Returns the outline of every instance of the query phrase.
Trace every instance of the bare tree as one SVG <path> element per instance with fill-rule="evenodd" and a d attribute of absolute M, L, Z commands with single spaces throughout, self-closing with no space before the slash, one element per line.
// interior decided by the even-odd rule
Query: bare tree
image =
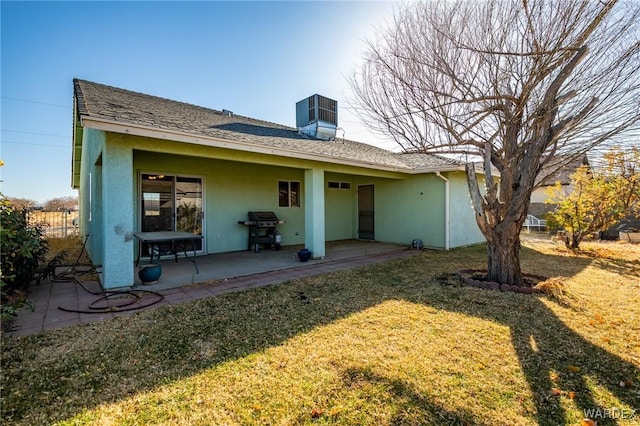
<path fill-rule="evenodd" d="M 5 197 L 13 207 L 17 208 L 21 210 L 27 209 L 31 209 L 37 205 L 36 201 L 30 199 L 15 197 Z"/>
<path fill-rule="evenodd" d="M 69 196 L 62 196 L 64 197 L 59 197 L 48 200 L 44 203 L 44 209 L 50 211 L 75 210 L 76 210 L 78 205 L 78 201 L 77 197 Z"/>
<path fill-rule="evenodd" d="M 435 0 L 400 6 L 396 11 L 394 24 L 369 43 L 361 70 L 353 75 L 351 83 L 355 96 L 353 101 L 360 115 L 369 125 L 393 139 L 406 151 L 461 154 L 467 161 L 467 180 L 478 225 L 487 240 L 488 258 L 488 280 L 523 285 L 519 254 L 520 248 L 519 234 L 527 214 L 531 193 L 540 169 L 561 153 L 569 160 L 608 142 L 623 144 L 631 132 L 637 132 L 640 119 L 640 74 L 639 5 L 634 2 L 580 0 L 495 0 L 473 1 Z M 476 176 L 477 169 L 484 173 L 484 189 Z"/>

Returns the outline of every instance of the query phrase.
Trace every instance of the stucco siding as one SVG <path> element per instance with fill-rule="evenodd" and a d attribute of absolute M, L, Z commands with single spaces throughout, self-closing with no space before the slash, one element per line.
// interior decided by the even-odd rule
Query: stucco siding
<path fill-rule="evenodd" d="M 206 253 L 215 253 L 247 249 L 247 230 L 245 226 L 236 224 L 238 220 L 245 219 L 248 211 L 263 210 L 274 211 L 278 217 L 287 222 L 279 227 L 283 245 L 305 244 L 305 170 L 323 168 L 325 176 L 323 185 L 325 197 L 325 228 L 327 241 L 353 238 L 357 237 L 357 178 L 363 174 L 369 175 L 364 180 L 390 178 L 395 181 L 405 176 L 399 173 L 332 164 L 254 153 L 240 152 L 218 148 L 172 142 L 136 136 L 127 136 L 127 140 L 134 150 L 134 166 L 137 183 L 139 172 L 144 171 L 174 175 L 201 176 L 205 179 L 205 231 Z M 279 207 L 277 187 L 279 180 L 300 182 L 300 207 Z M 352 182 L 351 190 L 338 193 L 326 190 L 326 181 L 335 179 Z M 135 184 L 135 218 L 139 216 L 138 196 L 139 187 Z M 346 193 L 351 193 L 348 200 Z"/>
<path fill-rule="evenodd" d="M 476 222 L 467 183 L 465 174 L 463 172 L 446 174 L 450 182 L 450 247 L 452 248 L 486 242 Z M 484 185 L 482 178 L 479 177 L 481 185 Z"/>
<path fill-rule="evenodd" d="M 104 259 L 102 270 L 102 283 L 105 288 L 127 287 L 133 284 L 134 265 L 132 261 L 134 256 L 134 190 L 133 153 L 131 148 L 122 135 L 107 133 L 107 140 L 102 153 L 102 207 L 102 230 L 104 241 L 103 249 Z"/>
<path fill-rule="evenodd" d="M 410 245 L 413 239 L 421 239 L 426 247 L 444 248 L 445 244 L 444 220 L 445 216 L 444 201 L 444 185 L 438 178 L 432 175 L 420 175 L 401 180 L 388 180 L 380 179 L 371 181 L 375 186 L 375 230 L 376 240 L 386 242 Z"/>
<path fill-rule="evenodd" d="M 304 199 L 300 193 L 301 207 L 278 207 L 278 181 L 299 181 L 303 192 L 304 170 L 282 167 L 276 167 L 223 160 L 195 158 L 195 157 L 135 151 L 133 167 L 136 171 L 136 182 L 140 172 L 162 173 L 166 175 L 199 176 L 204 177 L 205 231 L 206 253 L 213 253 L 247 250 L 248 227 L 236 223 L 240 220 L 246 220 L 248 211 L 274 211 L 279 218 L 287 222 L 282 225 L 277 228 L 282 235 L 282 242 L 287 245 L 304 243 Z M 135 200 L 139 199 L 139 186 L 135 186 Z M 139 203 L 136 202 L 135 218 L 139 217 Z"/>
<path fill-rule="evenodd" d="M 531 194 L 531 202 L 534 203 L 543 203 L 548 197 L 547 192 L 546 194 L 547 187 L 540 187 L 534 189 Z"/>
<path fill-rule="evenodd" d="M 324 183 L 325 185 L 324 170 L 320 168 L 305 169 L 304 190 L 305 222 L 305 247 L 310 250 L 314 259 L 324 258 L 326 253 L 325 210 Z"/>
<path fill-rule="evenodd" d="M 102 170 L 99 162 L 106 140 L 105 132 L 91 129 L 84 129 L 82 135 L 82 157 L 80 175 L 79 206 L 80 214 L 80 231 L 83 236 L 90 235 L 86 247 L 87 252 L 94 264 L 103 264 L 104 259 L 103 252 L 102 217 L 102 208 L 100 208 L 102 196 L 101 192 Z"/>
<path fill-rule="evenodd" d="M 554 187 L 550 186 L 544 186 L 536 188 L 532 191 L 531 198 L 531 203 L 543 203 L 550 198 L 549 191 Z M 574 185 L 570 184 L 565 184 L 567 185 L 562 185 L 562 194 L 567 195 L 571 193 L 574 189 Z"/>
<path fill-rule="evenodd" d="M 201 176 L 205 179 L 206 253 L 212 253 L 243 250 L 247 249 L 247 229 L 236 221 L 246 218 L 247 211 L 260 210 L 270 210 L 287 223 L 278 226 L 284 245 L 305 244 L 305 198 L 304 193 L 305 169 L 263 165 L 216 159 L 199 158 L 188 156 L 164 154 L 137 150 L 134 154 L 134 167 L 138 176 L 141 171 L 167 174 Z M 324 183 L 325 235 L 326 241 L 357 238 L 357 186 L 364 184 L 375 184 L 376 240 L 410 244 L 414 238 L 420 238 L 427 246 L 444 248 L 444 186 L 439 179 L 432 176 L 417 176 L 406 179 L 386 179 L 342 173 L 325 172 Z M 279 207 L 277 189 L 279 180 L 301 182 L 300 207 Z M 351 185 L 351 189 L 338 189 L 328 188 L 328 181 L 345 182 Z M 138 189 L 136 184 L 136 199 L 138 199 Z"/>
<path fill-rule="evenodd" d="M 325 173 L 325 221 L 326 241 L 332 241 L 356 238 L 357 234 L 354 230 L 354 219 L 355 209 L 354 198 L 357 194 L 357 188 L 354 184 L 354 178 L 352 175 L 331 173 Z M 340 184 L 349 184 L 351 188 L 328 188 L 328 182 L 336 182 Z"/>

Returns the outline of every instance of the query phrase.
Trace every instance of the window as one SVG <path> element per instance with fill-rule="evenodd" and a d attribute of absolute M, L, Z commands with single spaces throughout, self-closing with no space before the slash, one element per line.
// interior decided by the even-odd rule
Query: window
<path fill-rule="evenodd" d="M 279 207 L 300 207 L 300 182 L 290 181 L 279 181 Z"/>
<path fill-rule="evenodd" d="M 328 184 L 328 188 L 337 189 L 351 189 L 351 184 L 348 182 L 343 182 L 329 181 Z"/>

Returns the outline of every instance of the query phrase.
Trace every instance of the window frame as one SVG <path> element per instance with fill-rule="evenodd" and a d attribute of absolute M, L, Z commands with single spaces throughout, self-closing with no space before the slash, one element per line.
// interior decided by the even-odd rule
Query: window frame
<path fill-rule="evenodd" d="M 347 190 L 351 190 L 351 182 L 341 181 L 328 181 L 327 184 L 327 188 L 330 189 Z"/>
<path fill-rule="evenodd" d="M 301 181 L 278 180 L 278 207 L 284 208 L 301 207 Z M 284 197 L 286 197 L 286 204 L 283 203 Z"/>

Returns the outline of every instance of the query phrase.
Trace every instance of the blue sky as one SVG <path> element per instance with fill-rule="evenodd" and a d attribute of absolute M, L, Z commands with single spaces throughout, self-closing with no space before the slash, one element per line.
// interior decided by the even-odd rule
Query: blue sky
<path fill-rule="evenodd" d="M 26 198 L 42 202 L 55 197 L 78 195 L 70 187 L 73 77 L 212 108 L 230 110 L 237 114 L 295 126 L 295 102 L 316 93 L 338 100 L 339 123 L 348 138 L 392 149 L 394 145 L 368 132 L 347 106 L 350 90 L 347 79 L 360 62 L 366 39 L 374 36 L 375 30 L 392 21 L 393 4 L 387 2 L 82 2 L 13 2 L 1 1 L 1 158 L 6 164 L 0 169 L 1 191 L 6 196 Z"/>

